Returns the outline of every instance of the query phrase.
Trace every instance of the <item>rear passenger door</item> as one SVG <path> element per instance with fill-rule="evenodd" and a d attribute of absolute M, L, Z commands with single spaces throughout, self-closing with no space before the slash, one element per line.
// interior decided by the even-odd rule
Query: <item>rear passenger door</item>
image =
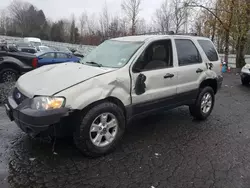
<path fill-rule="evenodd" d="M 206 64 L 203 61 L 199 51 L 196 46 L 194 41 L 190 39 L 175 39 L 175 42 L 178 59 L 178 69 L 177 74 L 178 76 L 177 94 L 179 95 L 183 95 L 186 100 L 189 100 L 189 97 L 193 98 L 196 97 L 197 92 L 203 76 L 203 73 L 207 68 Z"/>
<path fill-rule="evenodd" d="M 208 39 L 201 39 L 197 40 L 202 49 L 205 53 L 206 54 L 206 58 L 204 60 L 208 65 L 211 69 L 217 73 L 217 75 L 221 75 L 221 62 L 219 58 L 217 50 L 215 48 L 214 44 Z M 210 65 L 211 63 L 212 65 L 212 66 Z"/>
<path fill-rule="evenodd" d="M 57 52 L 56 54 L 56 58 L 55 62 L 58 63 L 62 63 L 70 61 L 69 60 L 68 54 L 65 53 L 61 53 Z"/>

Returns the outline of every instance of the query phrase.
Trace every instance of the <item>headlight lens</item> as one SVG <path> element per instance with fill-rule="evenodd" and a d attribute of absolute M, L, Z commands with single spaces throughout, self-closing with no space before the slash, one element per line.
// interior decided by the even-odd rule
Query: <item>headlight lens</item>
<path fill-rule="evenodd" d="M 250 64 L 247 64 L 242 68 L 246 69 L 250 69 Z"/>
<path fill-rule="evenodd" d="M 33 98 L 33 100 L 31 106 L 32 109 L 43 110 L 59 109 L 60 108 L 64 106 L 65 104 L 65 98 L 61 97 L 51 97 L 40 96 Z"/>

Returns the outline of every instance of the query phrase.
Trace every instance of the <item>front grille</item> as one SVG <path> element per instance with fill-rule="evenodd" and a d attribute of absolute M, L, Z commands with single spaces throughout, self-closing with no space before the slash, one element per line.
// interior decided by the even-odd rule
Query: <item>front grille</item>
<path fill-rule="evenodd" d="M 20 92 L 17 88 L 14 88 L 13 95 L 13 97 L 15 101 L 18 105 L 22 103 L 24 100 L 28 98 L 29 97 L 27 97 Z"/>

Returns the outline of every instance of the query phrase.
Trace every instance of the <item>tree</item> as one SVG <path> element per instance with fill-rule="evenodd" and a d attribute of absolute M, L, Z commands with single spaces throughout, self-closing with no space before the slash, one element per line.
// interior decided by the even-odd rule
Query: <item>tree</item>
<path fill-rule="evenodd" d="M 80 23 L 80 36 L 83 37 L 83 35 L 86 25 L 88 17 L 87 18 L 87 13 L 85 12 L 83 12 L 80 17 L 79 19 Z"/>
<path fill-rule="evenodd" d="M 174 25 L 175 31 L 175 33 L 178 33 L 183 25 L 187 23 L 188 15 L 187 7 L 185 6 L 184 6 L 186 2 L 185 2 L 182 0 L 173 0 L 171 6 L 172 11 L 171 15 L 171 19 Z"/>
<path fill-rule="evenodd" d="M 141 0 L 124 0 L 122 4 L 121 5 L 122 9 L 125 13 L 130 21 L 132 25 L 131 26 L 131 34 L 134 35 L 136 31 L 136 25 L 138 21 L 139 14 L 141 9 L 140 8 L 141 4 Z"/>
<path fill-rule="evenodd" d="M 73 14 L 72 17 L 70 25 L 70 43 L 75 43 L 75 30 L 76 26 L 75 21 L 75 17 Z"/>
<path fill-rule="evenodd" d="M 15 0 L 10 4 L 9 8 L 12 18 L 14 22 L 18 27 L 19 31 L 20 31 L 22 36 L 26 35 L 26 33 L 28 33 L 29 24 L 28 19 L 27 12 L 31 4 L 24 2 Z"/>
<path fill-rule="evenodd" d="M 65 24 L 63 20 L 59 20 L 59 21 L 52 24 L 51 31 L 51 35 L 50 33 L 51 39 L 52 41 L 65 42 L 65 35 L 64 24 Z"/>
<path fill-rule="evenodd" d="M 155 19 L 154 21 L 156 24 L 157 29 L 160 28 L 160 31 L 163 32 L 168 32 L 170 29 L 170 27 L 171 13 L 169 9 L 170 7 L 168 1 L 169 0 L 165 0 L 161 5 L 160 8 L 156 9 L 155 15 Z"/>
<path fill-rule="evenodd" d="M 108 8 L 106 2 L 106 0 L 102 11 L 100 14 L 100 21 L 99 19 L 100 24 L 101 36 L 103 39 L 104 40 L 109 37 L 108 36 L 108 35 L 110 23 L 110 16 L 108 12 Z"/>
<path fill-rule="evenodd" d="M 225 41 L 224 54 L 225 54 L 224 58 L 224 62 L 228 63 L 229 48 L 230 44 L 229 45 L 230 39 L 230 32 L 232 28 L 233 22 L 233 15 L 235 7 L 235 0 L 218 0 L 221 6 L 220 10 L 216 9 L 216 11 L 221 11 L 220 12 L 220 16 L 218 16 L 217 12 L 215 12 L 215 8 L 211 7 L 208 7 L 201 4 L 197 4 L 196 2 L 191 2 L 186 4 L 187 7 L 198 7 L 204 9 L 210 13 L 216 18 L 219 23 L 222 28 L 223 26 L 225 37 Z"/>

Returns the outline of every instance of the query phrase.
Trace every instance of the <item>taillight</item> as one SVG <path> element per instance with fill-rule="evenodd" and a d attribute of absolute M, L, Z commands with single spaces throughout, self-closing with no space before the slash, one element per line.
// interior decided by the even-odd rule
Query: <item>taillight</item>
<path fill-rule="evenodd" d="M 37 68 L 38 63 L 38 59 L 37 58 L 33 58 L 32 62 L 32 66 L 33 68 Z"/>

